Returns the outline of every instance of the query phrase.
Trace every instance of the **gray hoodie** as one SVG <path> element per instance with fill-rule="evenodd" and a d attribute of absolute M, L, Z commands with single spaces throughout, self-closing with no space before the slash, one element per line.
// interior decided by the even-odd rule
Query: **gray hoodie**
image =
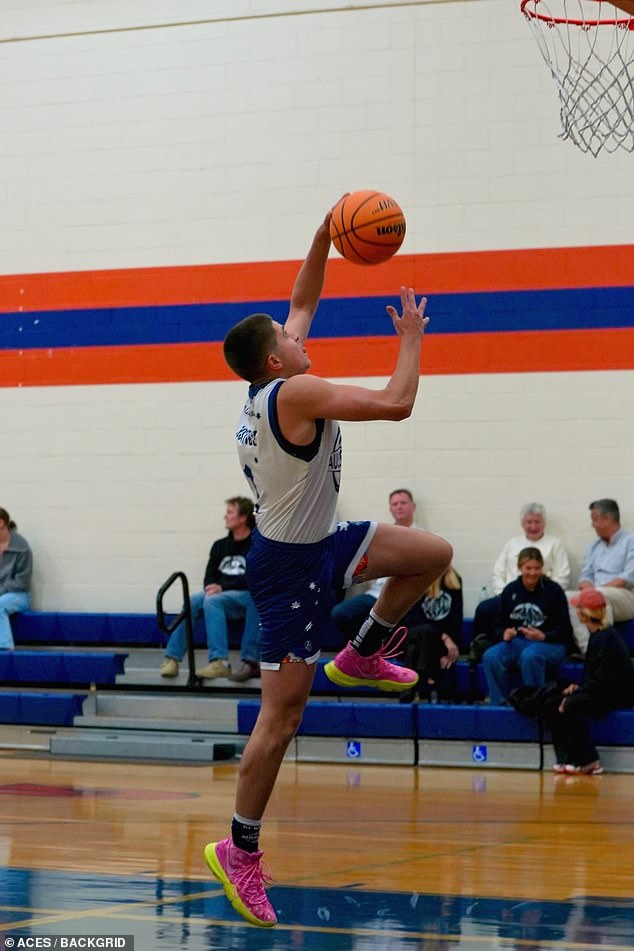
<path fill-rule="evenodd" d="M 8 546 L 0 557 L 0 595 L 13 592 L 28 592 L 30 588 L 32 569 L 32 554 L 28 543 L 24 537 L 12 529 Z"/>

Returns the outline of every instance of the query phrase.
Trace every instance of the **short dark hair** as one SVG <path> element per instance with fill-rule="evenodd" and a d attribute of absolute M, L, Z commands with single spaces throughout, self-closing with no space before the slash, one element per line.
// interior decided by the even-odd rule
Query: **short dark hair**
<path fill-rule="evenodd" d="M 246 497 L 236 496 L 226 500 L 226 505 L 234 505 L 237 507 L 239 516 L 246 516 L 247 520 L 247 525 L 252 530 L 255 526 L 254 505 L 252 500 Z"/>
<path fill-rule="evenodd" d="M 10 518 L 8 511 L 4 508 L 0 507 L 0 521 L 4 521 L 9 529 L 16 529 L 17 527 L 16 523 Z"/>
<path fill-rule="evenodd" d="M 276 338 L 271 316 L 263 313 L 256 313 L 241 320 L 231 328 L 225 337 L 223 345 L 224 356 L 228 365 L 236 374 L 249 382 L 258 381 L 265 373 L 267 357 L 274 347 Z"/>
<path fill-rule="evenodd" d="M 398 488 L 398 489 L 391 491 L 388 497 L 388 500 L 391 501 L 392 497 L 396 494 L 405 494 L 409 497 L 410 501 L 414 502 L 412 493 L 409 489 L 403 488 Z"/>
<path fill-rule="evenodd" d="M 620 522 L 620 512 L 619 507 L 616 501 L 608 498 L 604 498 L 590 503 L 589 509 L 598 511 L 603 516 L 607 516 L 611 518 L 616 522 Z"/>
<path fill-rule="evenodd" d="M 517 562 L 519 568 L 524 562 L 531 560 L 535 560 L 543 566 L 544 562 L 543 555 L 539 548 L 533 546 L 524 548 L 519 553 Z"/>

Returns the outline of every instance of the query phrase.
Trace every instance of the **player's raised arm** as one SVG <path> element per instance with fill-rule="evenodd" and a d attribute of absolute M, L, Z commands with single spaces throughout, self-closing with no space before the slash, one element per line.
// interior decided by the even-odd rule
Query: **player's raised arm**
<path fill-rule="evenodd" d="M 315 233 L 311 246 L 298 274 L 291 294 L 289 314 L 285 324 L 285 329 L 289 334 L 297 336 L 301 342 L 305 341 L 310 329 L 311 322 L 317 308 L 323 286 L 327 261 L 331 244 L 330 229 L 331 210 L 329 211 Z"/>

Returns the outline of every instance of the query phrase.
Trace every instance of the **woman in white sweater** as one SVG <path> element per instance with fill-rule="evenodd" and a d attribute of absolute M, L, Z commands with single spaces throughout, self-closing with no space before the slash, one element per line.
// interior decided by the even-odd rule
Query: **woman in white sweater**
<path fill-rule="evenodd" d="M 570 566 L 567 553 L 560 539 L 545 532 L 545 507 L 539 503 L 534 502 L 523 505 L 519 515 L 523 533 L 512 538 L 505 544 L 494 566 L 492 587 L 494 595 L 499 595 L 506 586 L 518 577 L 517 559 L 520 551 L 527 547 L 534 547 L 539 549 L 544 560 L 544 574 L 557 583 L 565 590 L 569 587 L 570 575 Z"/>

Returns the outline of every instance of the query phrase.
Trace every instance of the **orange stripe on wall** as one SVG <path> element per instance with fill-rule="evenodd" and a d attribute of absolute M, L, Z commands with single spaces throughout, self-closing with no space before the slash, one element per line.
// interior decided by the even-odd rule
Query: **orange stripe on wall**
<path fill-rule="evenodd" d="M 617 328 L 609 330 L 522 332 L 429 335 L 424 342 L 421 367 L 422 375 L 450 375 L 500 373 L 554 372 L 603 370 L 625 370 L 634 368 L 634 328 Z M 323 377 L 388 376 L 395 364 L 398 348 L 397 337 L 372 338 L 351 338 L 342 346 L 340 342 L 321 340 L 309 341 L 308 350 L 313 362 L 313 371 Z"/>
<path fill-rule="evenodd" d="M 632 286 L 634 270 L 634 245 L 538 249 L 410 255 L 398 255 L 378 267 L 359 267 L 334 256 L 329 264 L 324 296 L 335 297 L 394 295 L 402 283 L 424 294 L 612 286 Z M 301 261 L 284 261 L 16 275 L 0 276 L 0 312 L 37 311 L 91 308 L 278 300 L 288 299 Z"/>
<path fill-rule="evenodd" d="M 0 386 L 39 386 L 181 382 L 237 379 L 225 364 L 220 343 L 197 344 L 152 345 L 48 349 L 44 350 L 5 351 L 0 354 Z"/>
<path fill-rule="evenodd" d="M 425 339 L 422 360 L 422 375 L 613 370 L 634 369 L 634 328 L 619 328 L 610 330 L 519 332 L 479 334 L 430 335 Z M 223 381 L 237 379 L 224 363 L 221 343 L 187 344 L 10 351 L 0 352 L 0 387 Z M 308 348 L 315 373 L 328 377 L 390 376 L 398 350 L 397 337 L 310 340 Z"/>

